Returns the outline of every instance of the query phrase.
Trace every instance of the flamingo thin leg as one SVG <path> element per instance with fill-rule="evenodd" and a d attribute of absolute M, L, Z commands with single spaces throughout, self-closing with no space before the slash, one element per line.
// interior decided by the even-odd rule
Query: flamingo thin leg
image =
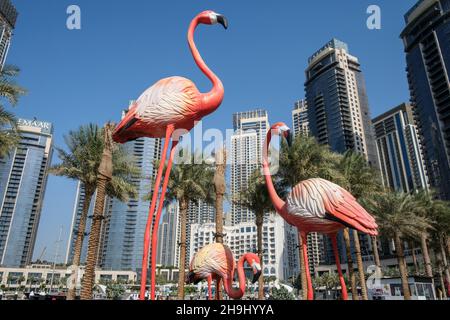
<path fill-rule="evenodd" d="M 207 278 L 208 288 L 208 299 L 211 300 L 212 300 L 212 277 L 210 274 Z"/>
<path fill-rule="evenodd" d="M 346 286 L 341 267 L 340 262 L 338 249 L 337 242 L 337 234 L 330 236 L 332 243 L 335 258 L 341 286 L 342 294 L 342 300 L 348 300 L 348 295 Z"/>
<path fill-rule="evenodd" d="M 166 131 L 166 135 L 163 149 L 162 158 L 159 166 L 155 183 L 150 207 L 149 209 L 148 218 L 145 231 L 144 240 L 144 249 L 142 263 L 141 285 L 140 292 L 140 300 L 145 300 L 145 296 L 147 280 L 148 260 L 149 249 L 151 229 L 153 221 L 154 213 L 156 205 L 160 186 L 167 153 L 171 135 L 173 131 L 172 127 L 168 127 Z"/>
<path fill-rule="evenodd" d="M 155 300 L 156 275 L 156 261 L 158 234 L 159 224 L 163 207 L 164 206 L 165 196 L 169 180 L 176 148 L 178 141 L 173 141 L 165 175 L 160 197 L 153 230 L 152 235 L 152 241 L 151 264 L 151 300 Z"/>
<path fill-rule="evenodd" d="M 301 233 L 302 242 L 302 246 L 303 258 L 305 266 L 304 266 L 306 274 L 307 282 L 307 299 L 310 300 L 314 300 L 314 294 L 312 286 L 311 274 L 310 273 L 308 257 L 307 248 L 307 233 Z"/>

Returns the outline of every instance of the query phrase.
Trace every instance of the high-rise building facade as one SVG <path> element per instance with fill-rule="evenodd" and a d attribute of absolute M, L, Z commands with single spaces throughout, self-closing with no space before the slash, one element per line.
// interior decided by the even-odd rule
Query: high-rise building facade
<path fill-rule="evenodd" d="M 178 243 L 179 239 L 178 214 L 179 216 L 178 203 L 174 202 L 167 206 L 165 210 L 165 214 L 162 219 L 162 222 L 160 226 L 158 231 L 159 235 L 157 258 L 157 264 L 162 266 L 173 267 L 171 266 L 179 267 L 178 260 L 179 248 Z"/>
<path fill-rule="evenodd" d="M 110 202 L 105 225 L 104 245 L 102 255 L 102 268 L 110 270 L 131 270 L 140 273 L 142 265 L 143 242 L 147 221 L 150 202 L 144 200 L 152 190 L 157 170 L 154 163 L 161 158 L 162 149 L 160 139 L 141 138 L 124 145 L 125 151 L 133 158 L 135 165 L 141 169 L 141 173 L 132 178 L 132 182 L 136 187 L 138 192 L 136 199 L 130 199 L 126 202 L 122 202 L 116 199 L 111 199 Z"/>
<path fill-rule="evenodd" d="M 263 146 L 267 133 L 270 128 L 267 111 L 259 109 L 250 111 L 233 114 L 233 128 L 235 132 L 231 139 L 231 197 L 237 197 L 248 185 L 249 179 L 255 170 L 259 169 L 262 162 Z M 231 206 L 231 216 L 232 224 L 237 224 L 243 222 L 254 221 L 254 213 L 250 210 L 239 205 L 234 202 Z"/>
<path fill-rule="evenodd" d="M 0 70 L 4 67 L 11 42 L 12 35 L 14 30 L 18 14 L 17 10 L 13 5 L 10 0 L 0 0 Z"/>
<path fill-rule="evenodd" d="M 358 59 L 350 54 L 347 44 L 337 39 L 333 39 L 309 58 L 305 86 L 310 133 L 322 144 L 328 144 L 333 151 L 341 153 L 351 150 L 363 154 L 373 167 L 378 168 L 376 149 L 364 79 Z"/>
<path fill-rule="evenodd" d="M 295 105 L 292 113 L 293 131 L 295 136 L 302 135 L 308 135 L 309 133 L 308 109 L 306 100 L 300 100 L 295 103 Z"/>
<path fill-rule="evenodd" d="M 411 105 L 404 103 L 373 119 L 374 124 L 382 178 L 384 186 L 400 192 L 409 192 L 428 189 L 427 177 L 421 151 L 421 146 L 418 138 L 417 129 L 414 123 L 414 119 Z"/>
<path fill-rule="evenodd" d="M 30 263 L 32 258 L 41 212 L 52 153 L 52 141 L 53 127 L 51 123 L 36 120 L 18 119 L 18 128 L 20 135 L 20 142 L 17 148 L 8 156 L 0 160 L 0 265 L 11 267 L 23 267 Z"/>
<path fill-rule="evenodd" d="M 450 0 L 421 0 L 405 14 L 406 26 L 401 35 L 405 47 L 408 79 L 411 95 L 411 99 L 422 145 L 424 159 L 431 187 L 439 191 L 441 198 L 450 200 L 450 81 Z"/>

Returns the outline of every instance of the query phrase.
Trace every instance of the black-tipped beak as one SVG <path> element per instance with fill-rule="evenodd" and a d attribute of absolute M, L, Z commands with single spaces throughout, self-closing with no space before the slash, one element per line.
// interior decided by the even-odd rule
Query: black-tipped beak
<path fill-rule="evenodd" d="M 254 283 L 255 285 L 256 281 L 257 283 L 261 275 L 261 271 L 257 271 L 254 275 L 252 281 L 253 285 Z"/>
<path fill-rule="evenodd" d="M 186 276 L 185 278 L 185 282 L 188 284 L 190 284 L 194 282 L 195 274 L 193 272 L 189 272 Z"/>
<path fill-rule="evenodd" d="M 217 17 L 217 22 L 220 24 L 226 29 L 228 28 L 228 22 L 226 17 L 222 15 L 218 14 Z"/>

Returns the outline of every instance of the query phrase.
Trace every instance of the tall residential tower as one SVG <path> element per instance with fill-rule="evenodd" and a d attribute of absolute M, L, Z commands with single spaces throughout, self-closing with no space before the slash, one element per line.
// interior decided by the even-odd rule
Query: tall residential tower
<path fill-rule="evenodd" d="M 350 150 L 363 154 L 373 167 L 378 168 L 377 155 L 366 90 L 365 83 L 358 59 L 350 54 L 347 44 L 337 39 L 333 39 L 309 58 L 309 63 L 306 73 L 306 81 L 305 86 L 308 109 L 309 128 L 312 135 L 316 137 L 319 143 L 328 144 L 333 151 L 341 153 Z"/>
<path fill-rule="evenodd" d="M 18 130 L 20 134 L 20 142 L 17 148 L 8 156 L 0 160 L 0 265 L 8 267 L 23 267 L 30 263 L 32 258 L 41 212 L 52 152 L 53 128 L 51 123 L 35 120 L 18 119 Z"/>
<path fill-rule="evenodd" d="M 421 147 L 414 121 L 411 105 L 405 103 L 393 109 L 392 109 L 377 117 L 373 121 L 375 128 L 376 137 L 382 177 L 384 186 L 400 192 L 411 192 L 417 190 L 428 190 L 427 176 L 421 152 Z"/>
<path fill-rule="evenodd" d="M 411 101 L 415 115 L 423 150 L 424 159 L 431 187 L 437 189 L 443 199 L 450 200 L 450 74 L 450 0 L 421 0 L 405 14 L 406 26 L 401 35 L 405 46 L 408 79 L 411 95 Z"/>
<path fill-rule="evenodd" d="M 5 64 L 10 45 L 13 32 L 16 22 L 18 14 L 16 9 L 10 0 L 0 0 L 0 69 L 2 69 Z"/>

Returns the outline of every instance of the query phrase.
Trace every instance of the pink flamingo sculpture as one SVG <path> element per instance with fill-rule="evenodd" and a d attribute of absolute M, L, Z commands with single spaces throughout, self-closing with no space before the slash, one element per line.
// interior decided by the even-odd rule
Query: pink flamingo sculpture
<path fill-rule="evenodd" d="M 140 299 L 144 301 L 146 288 L 150 232 L 153 220 L 153 216 L 156 205 L 169 143 L 176 130 L 180 129 L 190 131 L 194 126 L 196 122 L 201 120 L 205 116 L 213 112 L 221 105 L 224 95 L 224 88 L 221 81 L 208 67 L 200 55 L 194 43 L 194 32 L 197 26 L 201 24 L 211 25 L 220 23 L 225 29 L 229 26 L 225 17 L 212 11 L 204 11 L 196 16 L 191 22 L 188 33 L 188 43 L 195 62 L 200 69 L 209 79 L 212 83 L 212 90 L 207 93 L 200 93 L 193 82 L 183 77 L 170 77 L 161 80 L 145 91 L 137 100 L 117 127 L 112 138 L 119 143 L 125 143 L 141 137 L 158 138 L 165 138 L 161 162 L 156 179 L 145 233 L 140 295 Z M 178 142 L 174 139 L 171 149 L 157 210 L 152 238 L 152 248 L 157 248 L 157 238 L 160 217 L 163 206 L 176 146 Z M 152 250 L 151 263 L 151 299 L 155 300 L 156 249 Z"/>
<path fill-rule="evenodd" d="M 281 134 L 286 138 L 289 145 L 291 141 L 290 130 L 284 123 L 276 123 L 271 129 L 268 134 L 264 151 L 263 169 L 269 194 L 275 209 L 288 223 L 298 228 L 302 240 L 302 249 L 307 278 L 307 294 L 308 300 L 313 300 L 313 292 L 307 252 L 307 237 L 309 233 L 314 232 L 325 234 L 329 236 L 331 240 L 342 290 L 342 299 L 347 301 L 348 297 L 340 263 L 337 242 L 337 233 L 342 229 L 349 227 L 370 235 L 376 236 L 378 227 L 374 219 L 356 200 L 348 191 L 335 184 L 323 179 L 310 179 L 302 182 L 295 186 L 287 197 L 286 203 L 279 197 L 272 182 L 268 159 L 268 150 L 272 137 L 272 133 Z"/>
<path fill-rule="evenodd" d="M 239 288 L 233 288 L 233 279 L 235 274 L 236 266 L 232 251 L 225 245 L 219 243 L 215 243 L 206 246 L 196 253 L 193 258 L 190 265 L 190 271 L 186 278 L 186 282 L 197 284 L 202 280 L 206 279 L 208 283 L 208 289 L 209 299 L 212 300 L 211 282 L 216 279 L 216 292 L 220 287 L 220 280 L 223 280 L 225 290 L 229 297 L 233 299 L 241 299 L 245 293 L 246 285 L 244 266 L 245 261 L 251 267 L 254 275 L 253 279 L 253 283 L 257 282 L 261 274 L 261 270 L 260 259 L 256 254 L 248 253 L 242 256 L 237 263 L 237 268 L 239 284 Z"/>

